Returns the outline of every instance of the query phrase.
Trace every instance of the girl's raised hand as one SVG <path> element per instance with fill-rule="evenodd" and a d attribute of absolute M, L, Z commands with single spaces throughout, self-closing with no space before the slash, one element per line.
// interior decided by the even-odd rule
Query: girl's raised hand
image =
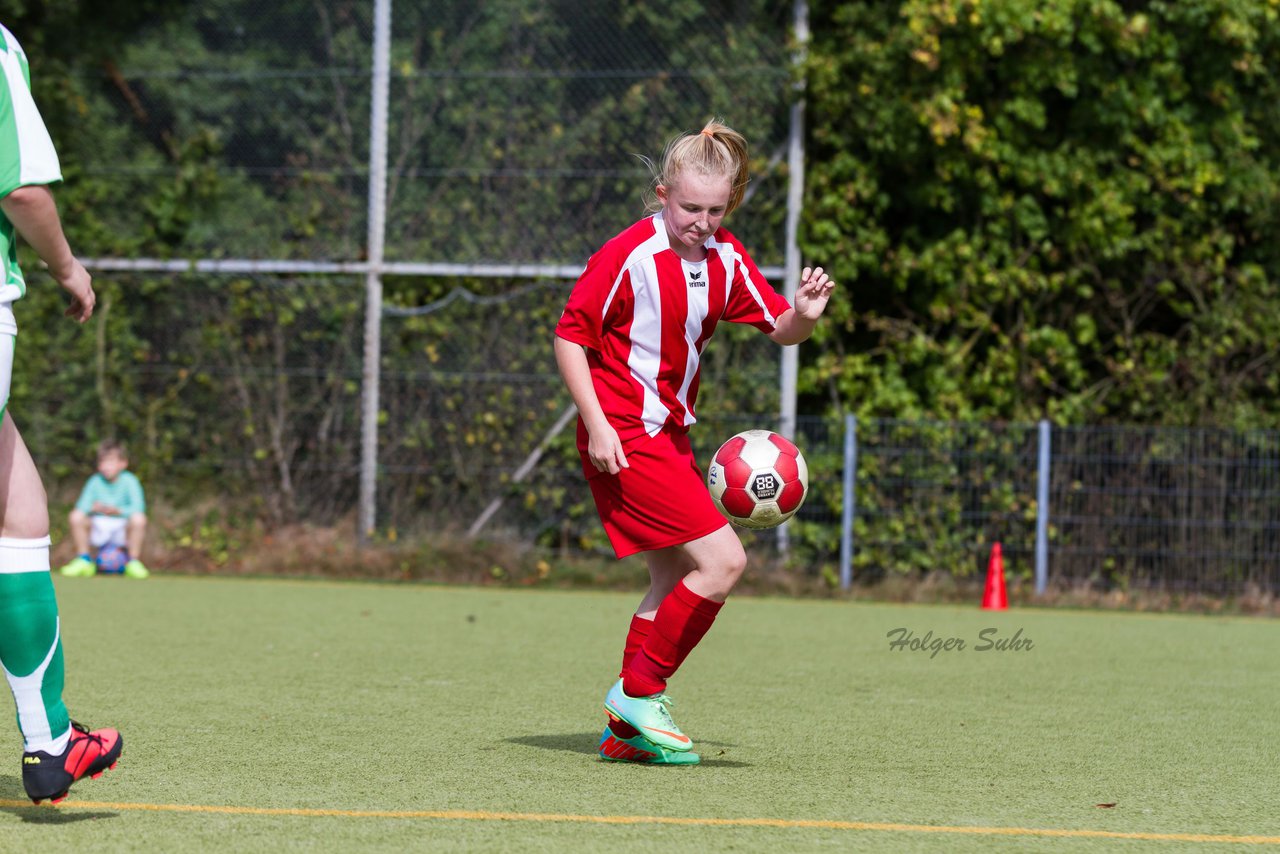
<path fill-rule="evenodd" d="M 821 267 L 805 267 L 802 272 L 801 281 L 795 296 L 795 309 L 797 314 L 811 320 L 815 320 L 821 316 L 836 285 Z"/>

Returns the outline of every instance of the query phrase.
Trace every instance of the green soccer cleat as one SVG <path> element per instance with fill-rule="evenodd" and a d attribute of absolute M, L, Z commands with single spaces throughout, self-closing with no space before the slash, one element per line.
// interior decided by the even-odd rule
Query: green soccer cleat
<path fill-rule="evenodd" d="M 598 750 L 602 760 L 613 762 L 626 762 L 655 765 L 695 765 L 700 763 L 699 755 L 690 751 L 672 751 L 651 742 L 639 735 L 626 740 L 614 734 L 607 725 L 602 735 Z"/>
<path fill-rule="evenodd" d="M 150 572 L 141 561 L 135 558 L 127 562 L 123 569 L 123 573 L 127 578 L 142 579 L 149 577 Z"/>
<path fill-rule="evenodd" d="M 674 702 L 663 693 L 645 697 L 631 697 L 625 694 L 620 678 L 605 697 L 604 707 L 606 712 L 613 720 L 620 720 L 639 730 L 643 737 L 657 746 L 678 752 L 688 752 L 693 744 L 690 738 L 683 734 L 675 723 L 667 709 Z"/>
<path fill-rule="evenodd" d="M 59 573 L 64 576 L 69 577 L 89 577 L 94 576 L 97 572 L 97 567 L 93 562 L 82 557 L 78 556 L 60 568 Z"/>

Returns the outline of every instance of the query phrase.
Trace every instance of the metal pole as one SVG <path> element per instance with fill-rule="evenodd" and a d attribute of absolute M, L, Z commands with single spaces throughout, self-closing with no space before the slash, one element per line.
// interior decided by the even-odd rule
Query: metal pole
<path fill-rule="evenodd" d="M 841 536 L 841 552 L 840 587 L 847 591 L 852 585 L 853 539 L 853 530 L 856 500 L 857 432 L 857 418 L 851 414 L 846 414 L 844 425 L 844 458 Z"/>
<path fill-rule="evenodd" d="M 808 7 L 806 0 L 794 0 L 794 33 L 796 51 L 793 62 L 797 72 L 797 81 L 794 88 L 794 99 L 791 106 L 788 148 L 788 182 L 783 289 L 784 296 L 793 304 L 800 273 L 801 263 L 798 245 L 798 230 L 803 200 L 804 149 L 803 144 L 804 122 L 804 88 L 801 67 L 805 59 L 809 36 Z M 796 429 L 796 393 L 798 370 L 798 346 L 782 347 L 780 370 L 780 432 L 788 438 L 794 440 Z M 783 524 L 777 530 L 777 544 L 780 552 L 784 554 L 789 550 L 789 536 L 787 525 Z"/>
<path fill-rule="evenodd" d="M 552 441 L 563 431 L 578 412 L 576 405 L 571 402 L 539 443 L 512 475 L 510 484 L 519 484 L 531 473 Z M 468 538 L 475 538 L 488 522 L 501 508 L 506 497 L 498 494 L 473 522 L 466 533 Z"/>
<path fill-rule="evenodd" d="M 1048 561 L 1048 541 L 1049 495 L 1051 463 L 1051 428 L 1049 420 L 1041 420 L 1038 424 L 1039 435 L 1036 532 L 1035 549 L 1035 591 L 1038 596 L 1044 594 L 1047 587 Z"/>
<path fill-rule="evenodd" d="M 382 265 L 384 260 L 386 205 L 387 140 L 391 0 L 374 0 L 373 68 L 370 141 L 367 248 L 369 269 L 366 274 L 366 311 L 362 379 L 363 388 L 362 407 L 361 451 L 357 543 L 363 546 L 375 530 L 376 517 L 377 467 L 382 301 Z"/>

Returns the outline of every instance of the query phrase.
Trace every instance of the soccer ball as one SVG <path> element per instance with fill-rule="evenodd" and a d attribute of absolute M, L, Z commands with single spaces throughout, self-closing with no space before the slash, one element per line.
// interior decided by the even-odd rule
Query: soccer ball
<path fill-rule="evenodd" d="M 108 543 L 99 550 L 96 559 L 98 572 L 106 574 L 121 574 L 130 557 L 126 549 L 113 543 Z"/>
<path fill-rule="evenodd" d="M 738 433 L 720 447 L 708 469 L 707 482 L 711 496 L 718 509 L 733 523 L 748 528 L 759 529 L 775 527 L 790 518 L 802 505 L 807 493 L 808 481 L 807 464 L 799 449 L 785 437 L 768 430 L 754 429 Z"/>

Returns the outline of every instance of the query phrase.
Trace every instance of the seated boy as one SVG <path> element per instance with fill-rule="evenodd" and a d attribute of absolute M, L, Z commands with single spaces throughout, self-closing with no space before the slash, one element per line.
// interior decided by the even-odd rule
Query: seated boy
<path fill-rule="evenodd" d="M 69 518 L 71 534 L 78 556 L 61 568 L 61 574 L 67 576 L 92 576 L 98 571 L 90 550 L 99 550 L 108 544 L 125 547 L 130 558 L 123 568 L 123 575 L 132 578 L 146 578 L 150 573 L 139 558 L 143 545 L 147 523 L 144 493 L 138 478 L 127 470 L 129 460 L 123 443 L 107 440 L 98 445 L 97 472 L 88 479 Z"/>

